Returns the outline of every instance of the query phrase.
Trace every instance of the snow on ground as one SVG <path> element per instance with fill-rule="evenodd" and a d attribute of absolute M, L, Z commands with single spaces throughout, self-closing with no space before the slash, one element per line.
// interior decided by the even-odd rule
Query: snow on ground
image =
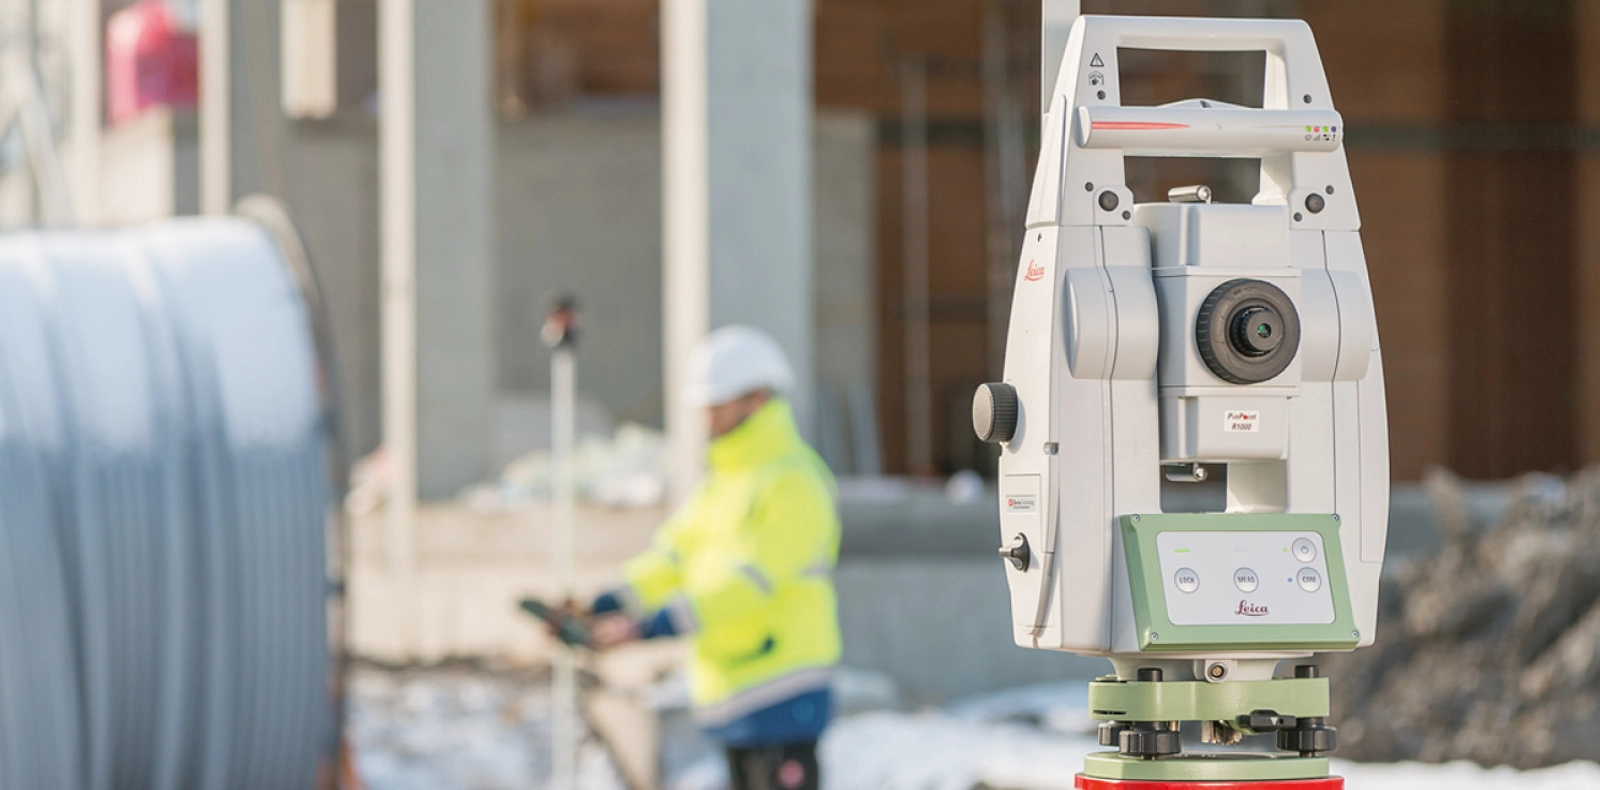
<path fill-rule="evenodd" d="M 829 732 L 823 746 L 824 768 L 829 790 L 969 790 L 980 785 L 1005 790 L 1070 790 L 1086 755 L 1104 749 L 1086 735 L 1009 723 L 957 717 L 945 712 L 910 714 L 884 712 L 863 714 L 840 721 Z M 1485 769 L 1464 762 L 1445 765 L 1364 765 L 1335 760 L 1334 773 L 1345 777 L 1348 790 L 1594 790 L 1600 787 L 1600 764 L 1580 763 L 1524 773 L 1511 769 Z"/>
<path fill-rule="evenodd" d="M 371 790 L 548 790 L 549 688 L 536 675 L 491 673 L 464 668 L 388 671 L 363 666 L 354 671 L 348 729 L 362 774 Z M 1068 790 L 1087 753 L 1099 751 L 1085 713 L 1086 689 L 1075 683 L 1022 688 L 954 703 L 942 709 L 917 712 L 874 711 L 843 717 L 828 731 L 821 748 L 827 790 L 968 790 L 981 785 L 1004 790 Z M 1336 773 L 1346 777 L 1349 790 L 1600 790 L 1600 765 L 1583 762 L 1529 773 L 1467 765 L 1360 765 L 1336 760 Z M 591 742 L 582 757 L 580 790 L 623 790 L 602 749 Z M 696 788 L 715 788 L 720 761 L 707 754 L 706 771 L 695 771 Z"/>
<path fill-rule="evenodd" d="M 353 673 L 346 731 L 355 750 L 358 769 L 369 790 L 521 790 L 546 788 L 550 765 L 549 680 L 524 673 L 499 675 L 465 668 L 389 671 L 359 666 Z M 582 790 L 624 790 L 603 751 L 591 743 L 585 749 L 579 768 Z"/>

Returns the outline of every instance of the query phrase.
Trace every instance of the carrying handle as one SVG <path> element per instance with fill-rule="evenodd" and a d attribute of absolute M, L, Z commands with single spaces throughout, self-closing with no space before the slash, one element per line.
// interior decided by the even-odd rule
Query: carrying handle
<path fill-rule="evenodd" d="M 1309 26 L 1301 20 L 1195 18 L 1117 16 L 1084 17 L 1090 29 L 1105 26 L 1113 30 L 1118 45 L 1130 48 L 1179 51 L 1223 52 L 1236 51 L 1265 51 L 1286 57 L 1291 51 L 1309 47 L 1314 51 L 1314 42 Z"/>
<path fill-rule="evenodd" d="M 1081 45 L 1079 69 L 1089 68 L 1093 58 L 1113 59 L 1118 48 L 1176 51 L 1213 52 L 1263 51 L 1267 54 L 1264 109 L 1332 109 L 1332 102 L 1311 28 L 1302 20 L 1185 18 L 1120 16 L 1085 16 L 1080 18 L 1073 35 Z"/>

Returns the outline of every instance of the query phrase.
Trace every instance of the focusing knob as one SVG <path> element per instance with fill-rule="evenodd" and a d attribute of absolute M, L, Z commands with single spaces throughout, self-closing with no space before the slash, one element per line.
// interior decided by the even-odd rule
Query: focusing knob
<path fill-rule="evenodd" d="M 979 386 L 975 392 L 972 409 L 974 430 L 980 440 L 990 443 L 1006 443 L 1015 436 L 1018 420 L 1018 399 L 1014 387 L 1005 383 L 986 383 Z"/>

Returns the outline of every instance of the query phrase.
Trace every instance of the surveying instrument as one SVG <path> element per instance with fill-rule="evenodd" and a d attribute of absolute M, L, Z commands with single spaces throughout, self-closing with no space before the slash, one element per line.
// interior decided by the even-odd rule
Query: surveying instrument
<path fill-rule="evenodd" d="M 1170 788 L 1336 790 L 1344 781 L 1328 774 L 1337 734 L 1329 724 L 1329 685 L 1309 658 L 1314 652 L 1349 651 L 1373 643 L 1389 501 L 1387 433 L 1381 355 L 1343 134 L 1310 28 L 1301 21 L 1084 16 L 1074 23 L 1046 116 L 1008 332 L 1003 381 L 981 385 L 974 399 L 974 424 L 980 438 L 1000 445 L 999 490 L 1002 549 L 1017 645 L 1108 658 L 1115 672 L 1090 684 L 1089 702 L 1105 752 L 1089 756 L 1075 786 L 1086 790 Z M 1202 98 L 1156 107 L 1123 106 L 1119 89 L 1118 52 L 1130 49 L 1265 53 L 1265 91 L 1259 109 Z M 1124 158 L 1134 156 L 1260 159 L 1260 190 L 1249 204 L 1215 204 L 1204 185 L 1173 190 L 1165 202 L 1137 203 L 1125 182 Z M 1275 751 L 1226 749 L 1257 733 L 1275 735 Z M 1184 722 L 1193 722 L 1209 752 L 1190 751 L 1184 742 Z"/>

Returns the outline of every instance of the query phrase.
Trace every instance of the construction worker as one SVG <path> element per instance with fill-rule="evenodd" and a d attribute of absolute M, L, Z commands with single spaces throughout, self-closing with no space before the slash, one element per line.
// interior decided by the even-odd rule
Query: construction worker
<path fill-rule="evenodd" d="M 708 334 L 691 358 L 689 398 L 704 409 L 709 428 L 708 475 L 686 503 L 657 531 L 653 547 L 625 565 L 625 585 L 593 602 L 592 643 L 601 650 L 641 639 L 684 637 L 690 642 L 689 677 L 695 718 L 708 735 L 725 747 L 734 790 L 814 790 L 819 787 L 816 744 L 831 715 L 830 675 L 841 654 L 832 570 L 837 560 L 840 530 L 834 507 L 834 480 L 822 460 L 800 437 L 786 394 L 795 382 L 782 350 L 772 338 L 749 326 L 728 326 Z"/>

